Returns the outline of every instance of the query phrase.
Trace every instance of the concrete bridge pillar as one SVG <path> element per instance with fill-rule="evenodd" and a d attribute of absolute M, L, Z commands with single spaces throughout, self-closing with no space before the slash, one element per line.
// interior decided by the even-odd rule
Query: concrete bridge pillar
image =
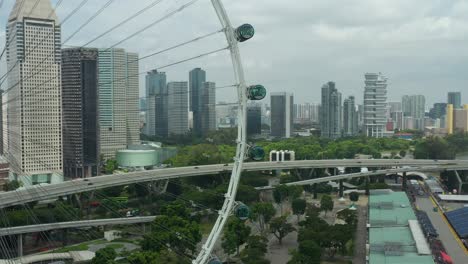
<path fill-rule="evenodd" d="M 402 186 L 403 190 L 406 190 L 407 188 L 407 173 L 405 172 L 403 172 L 402 182 Z"/>
<path fill-rule="evenodd" d="M 344 192 L 343 180 L 340 180 L 339 183 L 339 195 L 340 199 L 342 196 L 343 198 Z"/>
<path fill-rule="evenodd" d="M 23 255 L 23 234 L 19 234 L 18 236 L 17 234 L 17 243 L 18 257 L 22 257 Z"/>

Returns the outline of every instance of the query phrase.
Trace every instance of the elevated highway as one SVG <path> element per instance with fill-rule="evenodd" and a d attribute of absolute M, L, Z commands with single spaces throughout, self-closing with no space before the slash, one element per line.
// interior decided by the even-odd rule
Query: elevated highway
<path fill-rule="evenodd" d="M 157 216 L 148 216 L 146 217 L 138 217 L 120 218 L 104 219 L 94 220 L 74 221 L 45 224 L 24 226 L 5 228 L 0 228 L 0 236 L 17 235 L 31 233 L 41 232 L 60 229 L 78 228 L 91 227 L 103 226 L 122 225 L 127 225 L 152 222 Z"/>
<path fill-rule="evenodd" d="M 70 181 L 57 184 L 48 185 L 34 186 L 14 191 L 8 192 L 0 193 L 0 208 L 22 204 L 29 202 L 52 199 L 62 196 L 91 191 L 109 187 L 154 181 L 214 174 L 231 171 L 233 165 L 227 164 L 219 164 L 215 165 L 210 165 L 160 169 L 119 174 L 108 175 Z M 266 170 L 289 169 L 325 168 L 348 167 L 383 168 L 406 167 L 410 167 L 411 171 L 417 171 L 423 168 L 439 171 L 442 170 L 455 170 L 468 169 L 468 160 L 409 160 L 371 159 L 363 160 L 345 159 L 343 160 L 312 160 L 277 162 L 253 162 L 244 164 L 244 171 L 259 171 Z M 339 176 L 346 178 L 344 175 Z"/>

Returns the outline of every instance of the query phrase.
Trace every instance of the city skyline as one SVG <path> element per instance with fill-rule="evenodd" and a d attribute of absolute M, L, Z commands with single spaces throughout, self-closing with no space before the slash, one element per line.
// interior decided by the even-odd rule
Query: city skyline
<path fill-rule="evenodd" d="M 425 94 L 428 105 L 441 101 L 449 91 L 462 91 L 468 87 L 468 78 L 460 70 L 467 67 L 457 56 L 468 48 L 461 45 L 467 37 L 467 20 L 459 15 L 468 8 L 459 1 L 444 3 L 418 0 L 411 3 L 393 2 L 375 4 L 371 1 L 358 1 L 352 12 L 344 13 L 334 3 L 298 0 L 297 5 L 288 6 L 286 0 L 279 0 L 265 6 L 255 2 L 226 3 L 234 24 L 240 24 L 248 16 L 260 36 L 242 46 L 242 54 L 248 82 L 263 82 L 270 92 L 281 91 L 288 87 L 296 93 L 297 103 L 318 102 L 321 85 L 331 79 L 341 86 L 343 97 L 355 95 L 357 104 L 362 104 L 362 99 L 354 92 L 363 88 L 361 77 L 365 72 L 385 72 L 389 80 L 389 101 L 396 101 L 409 90 L 416 94 Z M 158 26 L 118 46 L 143 55 L 156 51 L 193 37 L 183 29 L 187 22 L 197 25 L 193 36 L 217 29 L 219 25 L 216 16 L 207 3 L 198 3 L 191 12 L 173 27 L 169 38 L 160 37 L 170 33 L 168 29 Z M 100 28 L 89 25 L 69 41 L 68 45 L 82 45 L 112 26 L 122 17 L 151 2 L 144 0 L 137 6 L 125 1 L 111 5 L 95 22 Z M 212 81 L 222 85 L 232 84 L 231 67 L 224 54 L 205 59 L 203 67 L 212 74 Z M 101 5 L 101 1 L 89 1 L 88 8 L 81 10 L 78 15 L 65 22 L 62 29 L 65 39 Z M 133 23 L 93 44 L 96 48 L 105 47 L 119 40 L 137 25 L 150 23 L 155 17 L 143 16 Z M 142 61 L 140 68 L 146 71 L 192 54 L 195 50 L 184 50 L 180 53 Z M 283 49 L 285 42 L 299 38 L 298 30 L 309 30 L 315 46 L 311 51 L 309 38 L 297 43 L 294 50 Z M 186 80 L 186 72 L 199 65 L 194 63 L 168 72 L 176 80 Z M 202 51 L 203 47 L 218 46 L 223 43 L 221 36 L 196 45 L 196 51 Z M 78 3 L 63 3 L 57 11 L 58 16 L 64 18 Z M 219 100 L 232 101 L 235 95 L 234 88 L 219 94 Z M 6 17 L 14 1 L 5 1 L 0 11 L 1 17 Z M 307 65 L 315 61 L 326 61 L 324 66 L 313 70 L 312 76 Z M 5 20 L 0 20 L 0 43 L 5 44 Z M 291 78 L 278 79 L 279 71 L 283 73 L 286 68 Z M 144 95 L 144 76 L 140 76 L 140 96 Z M 415 13 L 410 11 L 412 7 L 419 7 L 422 2 L 426 8 Z M 166 6 L 152 10 L 156 17 L 160 16 Z M 277 38 L 277 33 L 286 31 L 288 36 L 282 40 Z M 334 54 L 335 60 L 323 60 L 329 54 Z M 290 54 L 299 50 L 300 57 Z M 4 74 L 5 68 L 0 66 L 0 74 Z M 366 43 L 372 36 L 373 44 Z M 203 19 L 197 17 L 200 13 L 204 14 Z M 281 12 L 287 5 L 288 12 Z M 279 54 L 275 59 L 270 54 Z M 406 67 L 411 67 L 411 72 L 406 71 Z M 418 48 L 424 43 L 425 49 Z M 54 6 L 58 1 L 52 0 Z"/>

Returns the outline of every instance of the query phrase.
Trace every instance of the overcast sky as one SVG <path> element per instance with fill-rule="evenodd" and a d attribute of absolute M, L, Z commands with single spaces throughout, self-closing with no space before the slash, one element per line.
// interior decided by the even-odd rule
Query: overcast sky
<path fill-rule="evenodd" d="M 294 93 L 296 102 L 320 102 L 320 87 L 327 81 L 335 81 L 343 96 L 355 95 L 359 103 L 363 100 L 364 72 L 383 72 L 389 79 L 388 93 L 390 101 L 400 100 L 403 94 L 425 94 L 427 103 L 446 102 L 447 91 L 461 91 L 467 99 L 468 86 L 468 1 L 464 0 L 262 0 L 226 0 L 224 3 L 234 25 L 246 22 L 255 25 L 256 35 L 251 41 L 240 44 L 247 80 L 251 83 L 262 83 L 271 91 L 286 91 Z M 197 3 L 119 45 L 142 56 L 220 29 L 220 25 L 209 0 L 199 0 Z M 155 0 L 116 0 L 104 12 L 66 44 L 79 47 Z M 164 69 L 170 81 L 188 80 L 188 70 L 198 66 L 207 70 L 208 78 L 221 86 L 234 83 L 229 54 L 224 51 L 204 58 Z M 125 25 L 89 45 L 93 47 L 107 47 L 112 45 L 181 6 L 190 0 L 162 0 L 162 2 Z M 144 71 L 227 46 L 223 36 L 219 34 L 188 46 L 141 61 L 139 71 Z M 89 0 L 87 4 L 63 24 L 62 37 L 63 41 L 105 3 L 105 0 Z M 0 42 L 3 49 L 6 20 L 15 0 L 5 0 L 0 12 Z M 82 0 L 65 0 L 56 11 L 62 21 Z M 234 101 L 235 92 L 231 89 L 219 89 L 217 93 L 218 101 Z M 140 93 L 144 95 L 144 75 L 140 79 Z M 5 63 L 2 59 L 0 73 L 4 73 Z M 57 0 L 51 0 L 55 6 Z"/>

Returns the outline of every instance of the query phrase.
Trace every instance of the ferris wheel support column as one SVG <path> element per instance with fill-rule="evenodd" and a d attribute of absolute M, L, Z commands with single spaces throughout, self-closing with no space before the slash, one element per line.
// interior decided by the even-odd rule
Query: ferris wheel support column
<path fill-rule="evenodd" d="M 223 228 L 227 221 L 234 207 L 236 195 L 242 170 L 243 162 L 246 155 L 247 144 L 246 143 L 247 96 L 246 92 L 247 88 L 246 84 L 238 46 L 238 41 L 236 37 L 235 31 L 230 22 L 229 18 L 223 5 L 220 0 L 210 0 L 225 31 L 226 38 L 228 43 L 234 70 L 235 78 L 238 85 L 237 89 L 238 99 L 238 130 L 236 154 L 230 180 L 229 186 L 225 196 L 225 200 L 223 206 L 208 238 L 202 247 L 200 253 L 192 263 L 197 264 L 204 264 L 208 262 L 211 256 L 212 251 L 223 230 Z"/>

